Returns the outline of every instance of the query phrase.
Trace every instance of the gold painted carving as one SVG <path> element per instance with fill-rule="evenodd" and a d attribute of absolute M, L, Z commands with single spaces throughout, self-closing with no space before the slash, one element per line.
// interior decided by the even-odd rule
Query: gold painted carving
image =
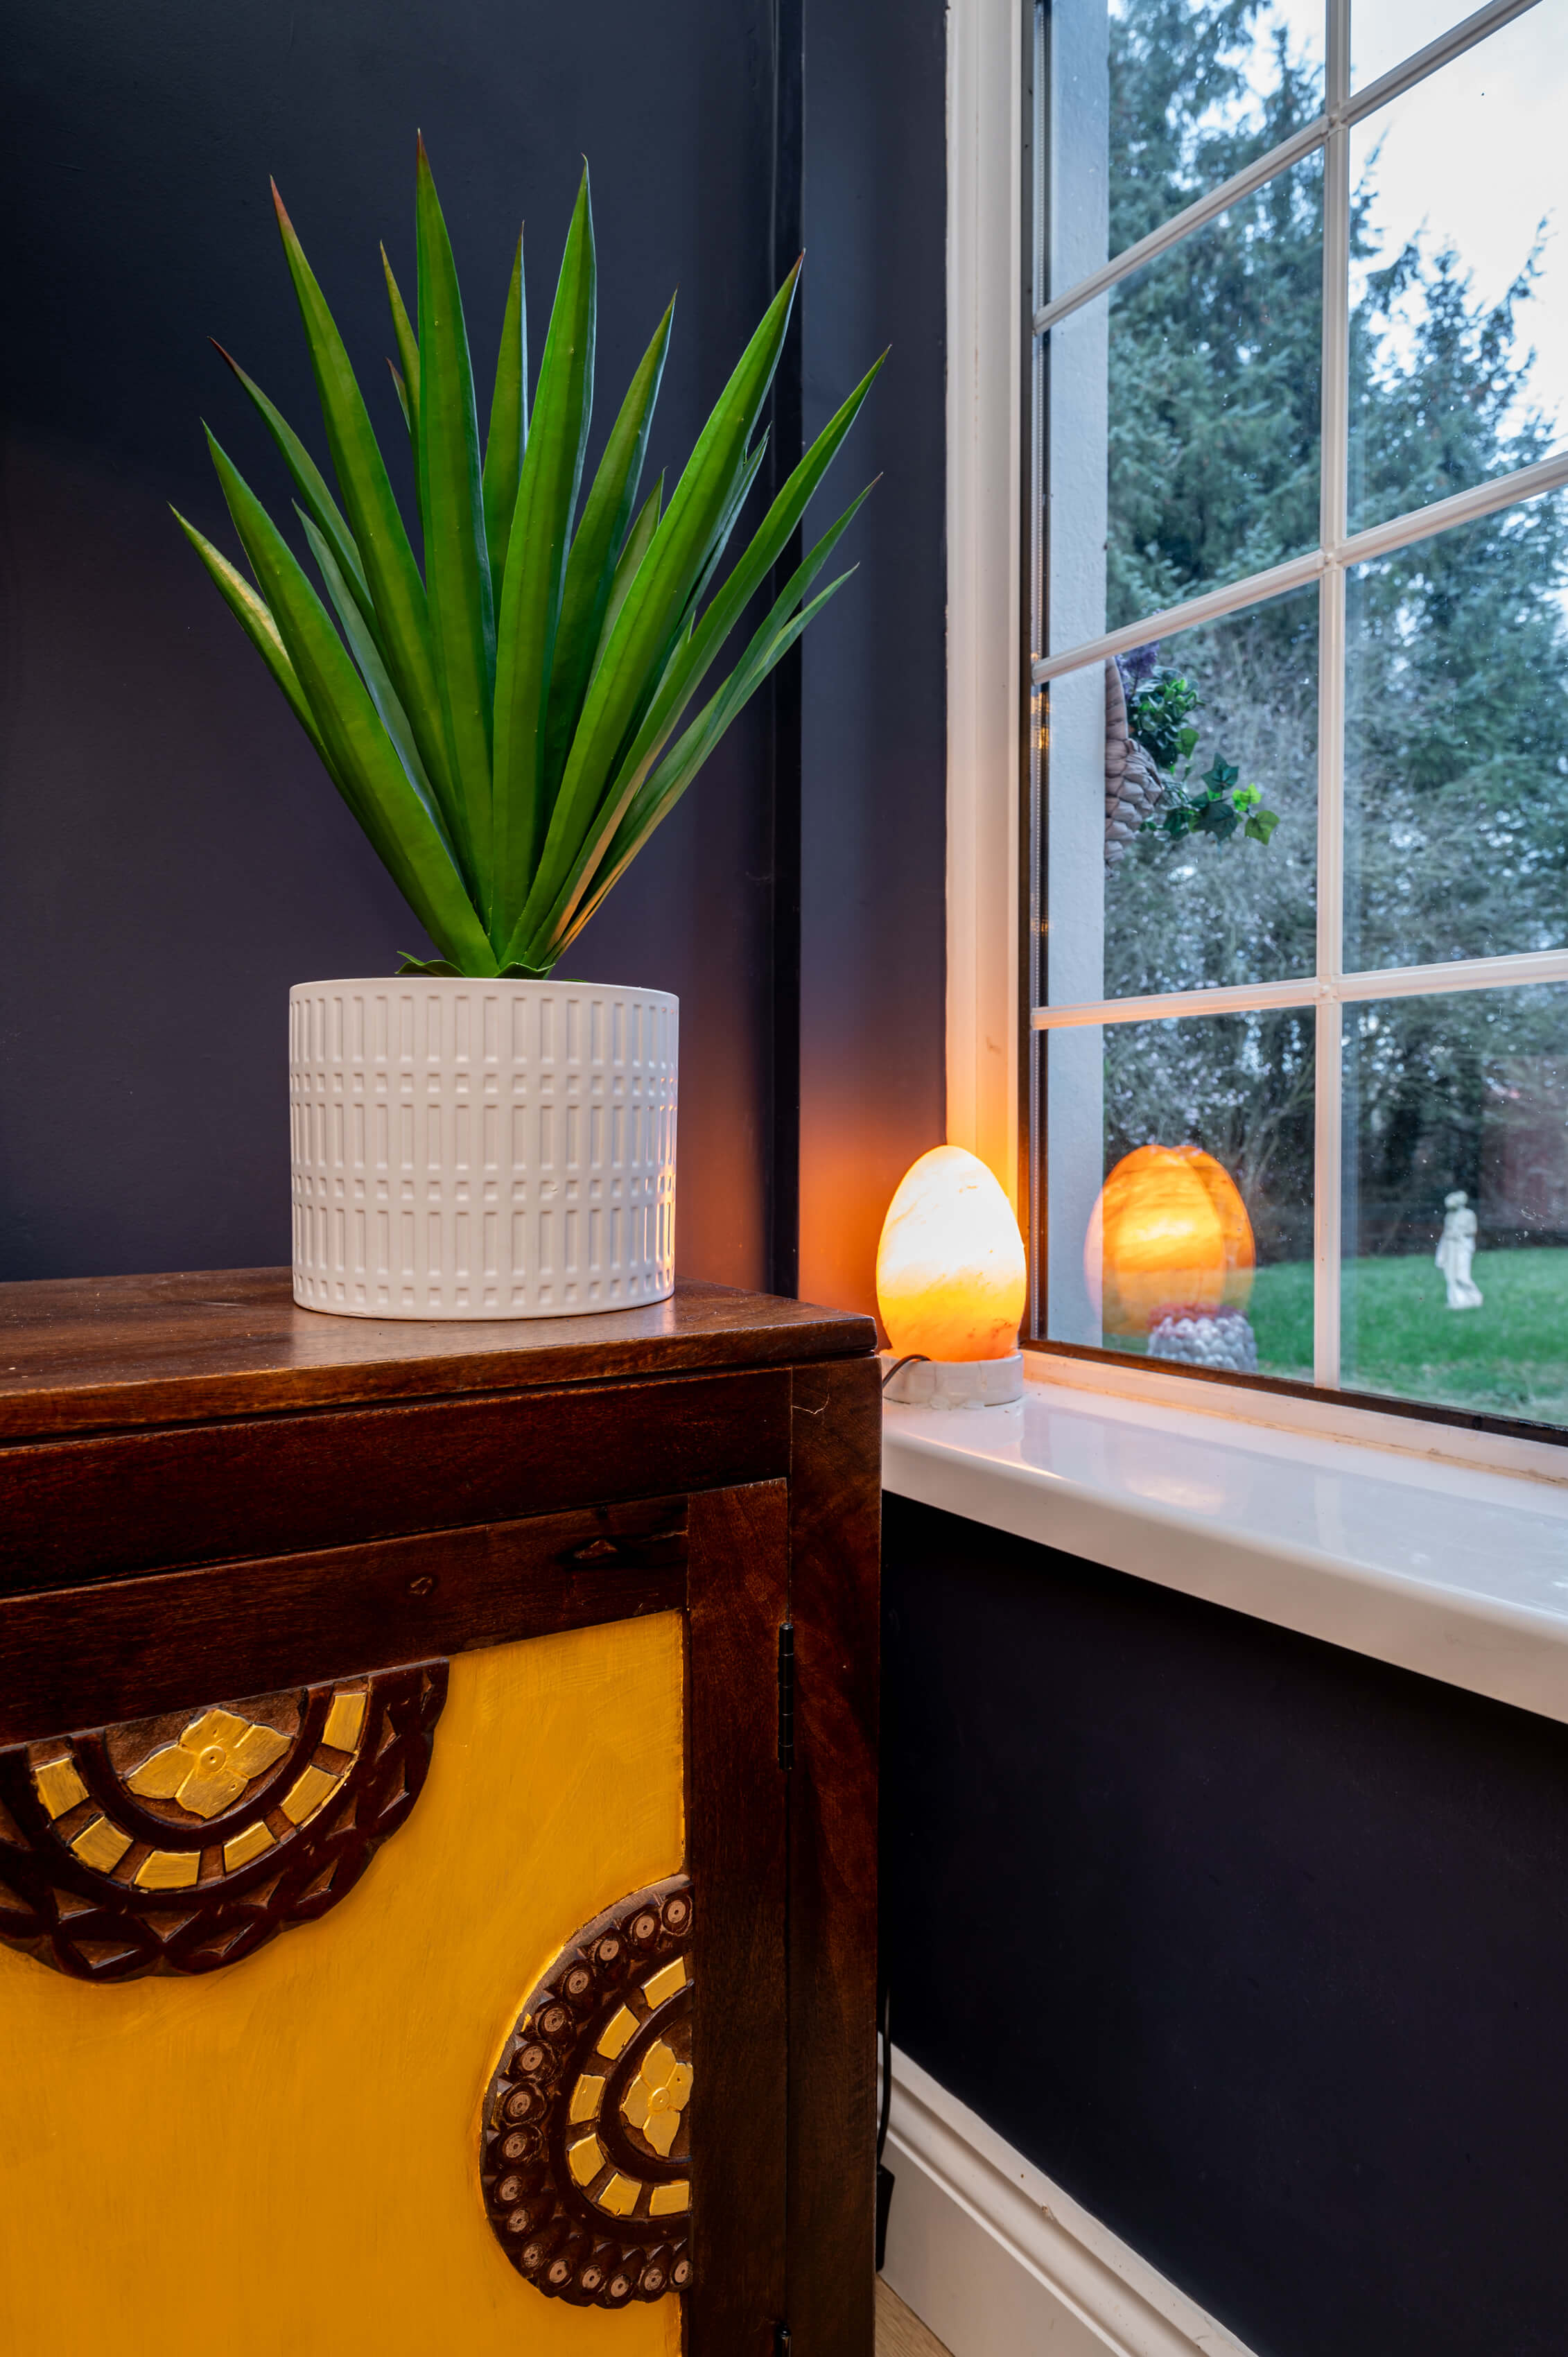
<path fill-rule="evenodd" d="M 661 2039 L 646 2050 L 639 2072 L 622 2098 L 621 2115 L 661 2158 L 668 2158 L 692 2086 L 691 2064 L 681 2061 Z"/>
<path fill-rule="evenodd" d="M 691 1887 L 683 1876 L 635 1894 L 580 1931 L 530 1996 L 485 2098 L 481 2185 L 491 2226 L 512 2265 L 542 2292 L 575 2304 L 614 2308 L 685 2288 L 691 2282 L 689 2104 L 693 2084 L 691 2054 Z"/>
<path fill-rule="evenodd" d="M 70 1841 L 70 1848 L 85 1866 L 102 1874 L 110 1875 L 132 1846 L 132 1837 L 100 1815 L 94 1815 Z"/>
<path fill-rule="evenodd" d="M 0 1940 L 69 1975 L 98 1981 L 209 1970 L 249 1954 L 285 1927 L 328 1912 L 356 1881 L 378 1846 L 405 1820 L 423 1785 L 447 1679 L 445 1663 L 433 1663 L 0 1749 Z"/>
<path fill-rule="evenodd" d="M 213 1707 L 189 1724 L 176 1742 L 154 1751 L 125 1778 L 126 1789 L 141 1797 L 174 1800 L 182 1810 L 208 1821 L 223 1812 L 289 1748 L 289 1737 L 274 1727 L 254 1723 L 233 1712 Z"/>
<path fill-rule="evenodd" d="M 35 1788 L 50 1819 L 59 1817 L 89 1796 L 70 1757 L 51 1758 L 35 1764 L 32 1772 Z"/>
<path fill-rule="evenodd" d="M 620 2054 L 634 2034 L 637 2027 L 637 2019 L 628 2007 L 622 2007 L 618 2010 L 598 2039 L 596 2050 L 601 2055 L 612 2060 Z"/>

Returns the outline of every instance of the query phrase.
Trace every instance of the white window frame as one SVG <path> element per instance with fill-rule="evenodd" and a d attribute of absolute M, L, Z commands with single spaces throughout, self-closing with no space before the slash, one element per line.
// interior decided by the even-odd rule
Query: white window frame
<path fill-rule="evenodd" d="M 1027 0 L 950 0 L 948 18 L 948 471 L 947 1124 L 949 1142 L 966 1146 L 993 1169 L 1019 1210 L 1027 1146 L 1019 1125 L 1022 1030 L 1020 881 L 1022 387 L 1025 353 L 1022 191 L 1022 27 Z"/>
<path fill-rule="evenodd" d="M 1568 482 L 1568 452 L 1351 536 L 1347 530 L 1348 319 L 1346 297 L 1352 125 L 1539 1 L 1492 0 L 1363 90 L 1349 91 L 1349 0 L 1326 0 L 1326 108 L 1312 124 L 1029 317 L 1023 183 L 1026 28 L 1033 24 L 1034 0 L 950 0 L 948 15 L 948 458 L 947 1133 L 996 1172 L 1029 1234 L 1029 1152 L 1023 1080 L 1030 1031 L 1294 1006 L 1316 1010 L 1316 1158 L 1318 1174 L 1339 1169 L 1341 1006 L 1390 996 L 1568 980 L 1568 950 L 1348 974 L 1342 966 L 1345 586 L 1348 567 Z M 1316 581 L 1320 599 L 1317 973 L 1307 979 L 1105 1001 L 1027 1005 L 1021 889 L 1025 846 L 1020 772 L 1026 631 L 1021 536 L 1025 450 L 1024 392 L 1032 340 L 1301 156 L 1325 150 L 1324 459 L 1320 547 L 1289 563 L 1030 662 L 1033 684 Z M 1568 1481 L 1568 1451 L 1560 1441 L 1471 1429 L 1450 1411 L 1396 1400 L 1372 1406 L 1080 1358 L 1042 1342 L 1030 1351 L 1036 1374 L 1091 1389 L 1294 1428 L 1410 1447 L 1414 1418 L 1425 1453 Z M 1317 1179 L 1315 1229 L 1315 1384 L 1337 1394 L 1339 1381 L 1338 1189 Z"/>

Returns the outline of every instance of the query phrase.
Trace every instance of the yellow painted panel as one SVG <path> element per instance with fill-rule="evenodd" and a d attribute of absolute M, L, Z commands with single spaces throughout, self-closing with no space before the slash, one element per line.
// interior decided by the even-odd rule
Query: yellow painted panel
<path fill-rule="evenodd" d="M 650 2215 L 660 2216 L 682 2213 L 688 2209 L 690 2201 L 690 2186 L 688 2180 L 675 2180 L 654 2188 L 650 2198 Z"/>
<path fill-rule="evenodd" d="M 221 2347 L 226 2356 L 365 2357 L 678 2357 L 681 2321 L 674 2296 L 616 2314 L 544 2300 L 508 2266 L 486 2222 L 477 2186 L 480 2099 L 523 2000 L 566 1938 L 607 1905 L 682 1865 L 682 1622 L 673 1614 L 458 1656 L 425 1790 L 411 1817 L 338 1908 L 230 1970 L 93 1988 L 0 1949 L 0 2205 L 9 2261 L 0 2271 L 0 2352 L 114 2350 L 115 2357 L 166 2357 L 171 2344 Z M 91 2233 L 80 2233 L 82 2120 L 98 2123 Z"/>

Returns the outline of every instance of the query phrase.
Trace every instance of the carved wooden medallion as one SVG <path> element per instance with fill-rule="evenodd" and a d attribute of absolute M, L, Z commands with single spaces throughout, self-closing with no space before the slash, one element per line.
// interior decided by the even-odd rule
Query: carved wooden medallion
<path fill-rule="evenodd" d="M 510 2261 L 542 2292 L 575 2304 L 617 2308 L 690 2286 L 688 2103 L 692 2085 L 690 1938 L 693 1900 L 689 1879 L 678 1876 L 628 1898 L 580 1931 L 530 1995 L 485 2100 L 481 2180 L 489 2222 Z"/>
<path fill-rule="evenodd" d="M 180 1712 L 0 1749 L 0 1940 L 67 1974 L 97 1982 L 211 1970 L 247 1956 L 287 1926 L 324 1915 L 353 1887 L 378 1846 L 406 1819 L 422 1788 L 446 1688 L 446 1663 L 434 1663 Z"/>

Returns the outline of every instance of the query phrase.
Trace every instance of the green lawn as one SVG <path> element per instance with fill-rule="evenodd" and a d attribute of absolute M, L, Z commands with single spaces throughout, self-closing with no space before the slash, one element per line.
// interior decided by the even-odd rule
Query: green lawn
<path fill-rule="evenodd" d="M 1560 1421 L 1568 1419 L 1568 1249 L 1542 1248 L 1477 1254 L 1473 1273 L 1485 1299 L 1478 1309 L 1449 1311 L 1442 1275 L 1428 1254 L 1364 1259 L 1346 1264 L 1343 1294 L 1342 1380 L 1347 1388 L 1379 1391 L 1498 1414 Z M 1299 1262 L 1262 1269 L 1257 1273 L 1250 1312 L 1258 1338 L 1261 1368 L 1277 1374 L 1309 1375 L 1312 1359 L 1312 1269 Z"/>
<path fill-rule="evenodd" d="M 1342 1367 L 1344 1386 L 1555 1423 L 1568 1421 L 1568 1249 L 1543 1248 L 1477 1254 L 1473 1273 L 1485 1298 L 1480 1308 L 1448 1311 L 1443 1277 L 1427 1254 L 1349 1261 L 1344 1272 Z M 1258 1270 L 1249 1310 L 1258 1341 L 1260 1371 L 1270 1374 L 1310 1382 L 1313 1363 L 1313 1273 L 1310 1264 L 1299 1261 Z"/>
<path fill-rule="evenodd" d="M 1314 1361 L 1313 1300 L 1313 1267 L 1311 1262 L 1293 1262 L 1261 1269 L 1256 1274 L 1248 1313 L 1258 1339 L 1260 1372 L 1311 1383 Z"/>

